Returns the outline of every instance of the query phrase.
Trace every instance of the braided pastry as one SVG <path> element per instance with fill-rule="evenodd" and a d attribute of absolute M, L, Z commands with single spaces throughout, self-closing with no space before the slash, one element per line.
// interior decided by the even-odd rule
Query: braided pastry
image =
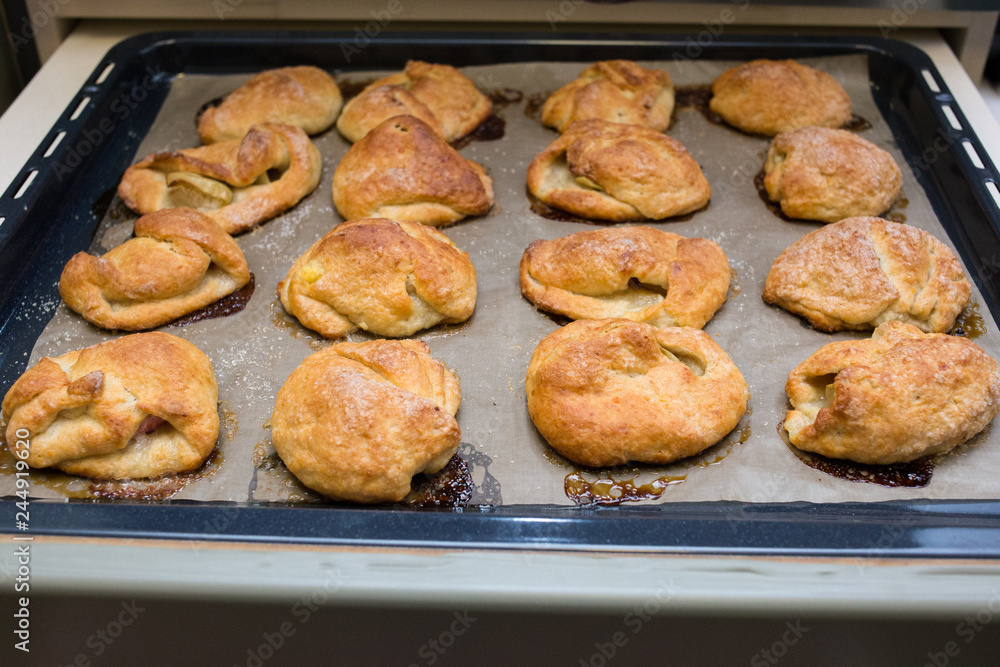
<path fill-rule="evenodd" d="M 73 256 L 63 270 L 59 284 L 60 295 L 69 307 L 100 328 L 133 331 L 158 327 L 203 307 L 241 288 L 249 282 L 250 274 L 244 255 L 234 240 L 206 216 L 191 209 L 175 208 L 148 214 L 136 220 L 134 237 L 98 258 L 81 251 Z"/>

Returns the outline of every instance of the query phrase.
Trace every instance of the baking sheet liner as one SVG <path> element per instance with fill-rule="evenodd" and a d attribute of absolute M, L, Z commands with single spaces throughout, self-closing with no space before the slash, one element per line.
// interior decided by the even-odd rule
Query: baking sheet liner
<path fill-rule="evenodd" d="M 931 483 L 925 488 L 892 488 L 843 480 L 809 468 L 784 443 L 777 430 L 787 408 L 784 384 L 789 371 L 819 347 L 831 341 L 865 337 L 858 333 L 825 334 L 808 328 L 798 317 L 765 304 L 760 297 L 770 265 L 784 248 L 820 224 L 779 220 L 760 199 L 753 180 L 763 163 L 769 141 L 711 123 L 695 109 L 680 110 L 668 133 L 682 142 L 699 163 L 713 188 L 710 206 L 684 220 L 651 224 L 685 236 L 712 238 L 724 247 L 735 275 L 729 299 L 705 329 L 728 353 L 750 383 L 752 411 L 723 442 L 697 457 L 671 465 L 582 472 L 584 479 L 612 478 L 642 485 L 657 479 L 671 482 L 654 502 L 729 500 L 753 502 L 810 501 L 814 502 L 879 501 L 918 498 L 1000 498 L 1000 479 L 992 472 L 1000 466 L 1000 429 L 985 432 L 938 462 Z M 474 141 L 461 149 L 463 155 L 482 164 L 494 180 L 496 203 L 491 213 L 442 230 L 472 258 L 478 275 L 478 303 L 471 321 L 416 334 L 461 379 L 462 403 L 458 416 L 464 441 L 459 453 L 467 462 L 475 484 L 471 504 L 573 504 L 564 491 L 566 476 L 579 471 L 549 449 L 532 425 L 525 408 L 524 375 L 536 343 L 560 325 L 521 297 L 517 269 L 523 251 L 532 240 L 557 238 L 593 226 L 546 219 L 532 211 L 524 185 L 529 161 L 558 136 L 538 121 L 539 104 L 552 91 L 574 78 L 587 63 L 522 63 L 463 68 L 485 93 L 502 92 L 508 101 L 495 106 L 507 126 L 501 140 Z M 190 500 L 316 502 L 324 499 L 302 487 L 278 461 L 269 442 L 268 424 L 277 390 L 304 357 L 330 343 L 305 329 L 283 311 L 274 291 L 296 258 L 343 219 L 332 208 L 331 183 L 335 167 L 350 145 L 333 129 L 313 139 L 324 158 L 320 186 L 291 211 L 236 239 L 256 277 L 256 289 L 246 309 L 236 315 L 161 329 L 191 341 L 211 357 L 218 380 L 223 421 L 217 456 L 208 473 L 191 476 L 173 498 Z M 855 112 L 873 125 L 860 135 L 891 152 L 903 170 L 903 196 L 909 203 L 893 211 L 953 247 L 870 95 L 865 55 L 801 60 L 834 76 L 850 94 Z M 193 116 L 202 105 L 233 90 L 249 76 L 179 75 L 135 159 L 152 152 L 198 146 Z M 30 363 L 112 338 L 61 305 L 32 350 Z M 708 84 L 735 61 L 667 61 L 643 63 L 668 70 L 677 86 Z M 130 237 L 134 219 L 116 201 L 97 230 L 90 252 L 101 254 Z M 33 471 L 33 496 L 59 498 L 67 494 L 65 476 Z M 991 316 L 984 309 L 984 333 L 975 341 L 996 358 L 1000 336 Z M 340 84 L 370 81 L 376 72 L 338 74 Z M 72 495 L 89 495 L 87 482 L 78 481 L 68 487 Z M 14 479 L 0 477 L 0 494 L 13 494 Z M 373 337 L 359 332 L 348 340 L 368 340 Z M 983 301 L 974 286 L 973 302 Z"/>

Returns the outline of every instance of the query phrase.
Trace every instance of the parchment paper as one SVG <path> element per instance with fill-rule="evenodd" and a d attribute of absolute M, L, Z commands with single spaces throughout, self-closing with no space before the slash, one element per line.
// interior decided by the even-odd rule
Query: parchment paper
<path fill-rule="evenodd" d="M 762 166 L 769 140 L 709 123 L 697 110 L 681 110 L 669 134 L 682 142 L 699 162 L 712 187 L 711 205 L 686 220 L 653 224 L 688 237 L 706 237 L 721 243 L 735 272 L 734 290 L 705 330 L 729 353 L 750 384 L 752 411 L 727 439 L 701 456 L 670 466 L 612 470 L 603 476 L 647 482 L 658 477 L 677 478 L 656 502 L 735 500 L 754 502 L 811 501 L 877 501 L 912 498 L 1000 498 L 1000 432 L 983 434 L 938 462 L 931 484 L 921 489 L 890 488 L 842 480 L 806 467 L 779 437 L 778 425 L 788 407 L 783 388 L 788 372 L 819 347 L 834 340 L 867 337 L 861 333 L 824 334 L 806 327 L 798 317 L 766 305 L 760 297 L 770 264 L 785 247 L 820 224 L 782 221 L 760 200 L 752 179 Z M 442 230 L 470 255 L 477 271 L 479 295 L 475 313 L 469 322 L 416 334 L 461 378 L 462 404 L 458 414 L 463 443 L 460 453 L 469 463 L 476 486 L 471 502 L 498 504 L 571 504 L 564 491 L 564 477 L 575 470 L 548 448 L 527 417 L 523 384 L 528 361 L 538 341 L 560 325 L 520 296 L 517 265 L 526 246 L 537 238 L 552 239 L 593 227 L 587 224 L 548 220 L 531 211 L 525 188 L 526 165 L 558 135 L 541 125 L 536 110 L 547 94 L 574 78 L 587 63 L 529 63 L 464 68 L 483 91 L 519 91 L 524 97 L 496 109 L 507 125 L 503 139 L 474 142 L 461 149 L 463 155 L 482 164 L 494 180 L 496 203 L 492 213 Z M 331 185 L 334 168 L 349 146 L 333 129 L 314 139 L 323 156 L 323 175 L 318 189 L 289 212 L 237 238 L 256 277 L 256 290 L 246 310 L 236 315 L 163 330 L 193 342 L 210 356 L 218 379 L 224 424 L 213 474 L 194 479 L 173 497 L 182 499 L 248 501 L 316 501 L 320 498 L 300 485 L 274 458 L 267 427 L 277 389 L 304 358 L 327 343 L 285 314 L 274 292 L 296 257 L 342 220 L 332 207 Z M 857 113 L 873 124 L 860 134 L 892 153 L 902 168 L 906 221 L 951 244 L 870 96 L 865 56 L 845 56 L 802 61 L 832 74 L 848 91 Z M 202 104 L 236 89 L 248 76 L 180 76 L 176 78 L 159 116 L 135 156 L 198 145 L 193 116 Z M 30 363 L 115 337 L 94 327 L 61 305 L 34 347 Z M 667 69 L 678 86 L 708 84 L 734 61 L 669 62 L 644 64 Z M 120 211 L 102 222 L 90 252 L 101 254 L 131 236 L 133 216 L 122 219 Z M 975 341 L 995 357 L 1000 350 L 997 326 L 984 307 L 986 333 Z M 372 80 L 374 72 L 338 74 L 340 83 Z M 36 483 L 32 495 L 58 498 L 65 492 Z M 0 477 L 0 494 L 12 493 L 13 480 Z M 108 175 L 109 189 L 120 175 Z M 372 338 L 359 332 L 351 340 Z M 973 302 L 982 302 L 974 286 Z M 587 480 L 602 476 L 588 471 Z"/>

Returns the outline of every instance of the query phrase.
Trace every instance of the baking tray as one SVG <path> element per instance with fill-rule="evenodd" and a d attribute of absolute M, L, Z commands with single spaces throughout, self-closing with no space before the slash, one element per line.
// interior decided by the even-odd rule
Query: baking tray
<path fill-rule="evenodd" d="M 1000 501 L 908 501 L 873 503 L 772 503 L 700 502 L 618 507 L 480 506 L 445 510 L 298 506 L 170 501 L 148 503 L 32 500 L 30 533 L 372 544 L 830 555 L 862 557 L 897 556 L 997 557 L 1000 550 Z M 89 247 L 101 216 L 94 206 L 130 163 L 177 75 L 253 72 L 281 65 L 311 63 L 334 72 L 397 69 L 409 58 L 467 66 L 531 61 L 660 60 L 687 56 L 693 43 L 689 36 L 526 35 L 520 36 L 418 34 L 371 39 L 359 49 L 354 33 L 160 33 L 131 38 L 111 50 L 0 202 L 0 387 L 5 391 L 26 366 L 28 354 L 59 301 L 55 287 L 63 264 L 74 252 Z M 1000 217 L 995 203 L 996 171 L 929 59 L 920 51 L 892 40 L 725 37 L 699 48 L 699 59 L 746 60 L 759 57 L 802 58 L 855 54 L 867 55 L 872 95 L 904 156 L 921 161 L 915 175 L 981 291 L 984 306 L 996 317 L 1000 282 Z M 13 498 L 1 501 L 14 517 Z"/>

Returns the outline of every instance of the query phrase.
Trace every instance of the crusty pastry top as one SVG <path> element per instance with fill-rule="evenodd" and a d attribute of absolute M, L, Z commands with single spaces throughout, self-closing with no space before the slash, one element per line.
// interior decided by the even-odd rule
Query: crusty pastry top
<path fill-rule="evenodd" d="M 531 162 L 526 173 L 529 192 L 546 204 L 583 217 L 615 221 L 649 219 L 658 220 L 691 212 L 704 207 L 709 201 L 711 189 L 698 164 L 679 141 L 654 130 L 636 125 L 627 125 L 600 120 L 577 121 Z"/>
<path fill-rule="evenodd" d="M 454 323 L 466 320 L 472 315 L 476 300 L 476 274 L 468 255 L 435 229 L 418 223 L 380 219 L 362 219 L 342 223 L 317 242 L 293 264 L 286 278 L 278 284 L 278 293 L 284 308 L 305 326 L 331 338 L 341 337 L 359 328 L 381 336 L 403 337 L 440 323 Z"/>
<path fill-rule="evenodd" d="M 622 319 L 575 321 L 545 337 L 536 348 L 530 360 L 525 383 L 529 416 L 548 443 L 566 458 L 586 466 L 618 465 L 631 461 L 666 463 L 699 453 L 720 440 L 735 427 L 745 412 L 750 393 L 744 378 L 725 352 L 702 330 L 681 327 L 659 328 Z"/>
<path fill-rule="evenodd" d="M 230 235 L 245 231 L 284 212 L 314 190 L 319 181 L 321 162 L 320 153 L 300 128 L 285 125 L 265 123 L 254 126 L 242 139 L 225 141 L 207 146 L 153 154 L 127 169 L 118 188 L 118 194 L 129 208 L 143 215 L 163 209 L 185 206 L 202 211 Z"/>
<path fill-rule="evenodd" d="M 850 98 L 838 82 L 828 74 L 792 60 L 776 61 L 760 59 L 727 70 L 713 82 L 710 108 L 729 124 L 745 132 L 771 136 L 800 127 L 815 126 L 838 128 L 851 121 L 852 108 Z"/>
<path fill-rule="evenodd" d="M 75 254 L 63 269 L 59 284 L 60 294 L 69 307 L 97 326 L 132 331 L 157 327 L 203 307 L 239 289 L 249 282 L 250 273 L 244 255 L 234 240 L 205 215 L 188 208 L 175 208 L 152 213 L 137 219 L 134 229 L 135 236 L 98 258 L 83 252 Z"/>
<path fill-rule="evenodd" d="M 1000 370 L 995 360 L 968 339 L 944 334 L 925 334 L 915 327 L 899 322 L 888 322 L 879 326 L 870 340 L 833 342 L 820 348 L 790 373 L 785 387 L 793 408 L 786 415 L 785 427 L 794 446 L 834 458 L 843 458 L 866 464 L 887 464 L 905 462 L 952 449 L 982 430 L 1000 411 Z"/>
<path fill-rule="evenodd" d="M 715 241 L 699 238 L 687 238 L 647 226 L 630 226 L 581 231 L 552 241 L 536 240 L 524 251 L 520 266 L 520 282 L 523 295 L 542 309 L 575 319 L 595 319 L 621 317 L 662 327 L 673 326 L 703 327 L 725 301 L 731 276 L 728 260 L 722 248 Z"/>
<path fill-rule="evenodd" d="M 342 107 L 342 95 L 335 81 L 327 72 L 312 66 L 299 66 L 268 70 L 255 75 L 225 98 L 219 105 L 205 109 L 198 120 L 198 133 L 202 143 L 209 144 L 227 140 L 240 139 L 248 132 L 251 126 L 260 123 L 278 123 L 302 128 L 309 135 L 320 133 L 333 124 Z"/>
<path fill-rule="evenodd" d="M 129 335 L 53 358 L 45 357 L 27 371 L 11 386 L 2 403 L 8 442 L 14 442 L 16 432 L 24 428 L 29 434 L 30 448 L 27 463 L 34 468 L 54 466 L 68 473 L 102 479 L 148 478 L 197 468 L 209 455 L 218 439 L 217 385 L 209 357 L 187 341 L 165 333 L 153 332 Z"/>
<path fill-rule="evenodd" d="M 331 498 L 365 503 L 402 501 L 408 493 L 415 473 L 435 473 L 446 465 L 459 445 L 461 433 L 455 417 L 461 399 L 458 379 L 431 355 L 424 342 L 377 340 L 363 343 L 344 343 L 333 345 L 306 358 L 290 376 L 277 395 L 271 422 L 272 443 L 289 470 L 306 486 Z"/>
<path fill-rule="evenodd" d="M 833 222 L 849 217 L 877 215 L 887 210 L 898 197 L 902 179 L 901 169 L 891 155 L 874 144 L 846 130 L 815 127 L 808 127 L 781 133 L 773 139 L 766 158 L 764 183 L 770 200 L 780 203 L 781 209 L 788 217 Z"/>
<path fill-rule="evenodd" d="M 338 130 L 351 142 L 358 141 L 373 128 L 390 118 L 401 115 L 410 115 L 422 120 L 447 142 L 455 141 L 472 131 L 492 113 L 492 104 L 489 98 L 478 91 L 471 80 L 453 66 L 408 60 L 403 71 L 375 81 L 346 103 L 337 123 Z"/>
<path fill-rule="evenodd" d="M 578 78 L 554 92 L 543 105 L 541 118 L 544 125 L 563 131 L 575 121 L 594 119 L 645 126 L 661 132 L 668 128 L 674 104 L 674 88 L 669 74 L 664 70 L 648 70 L 630 60 L 612 60 L 594 63 L 582 71 Z"/>
<path fill-rule="evenodd" d="M 492 180 L 479 164 L 464 158 L 422 121 L 412 116 L 396 116 L 383 122 L 352 146 L 336 168 L 333 180 L 333 198 L 337 209 L 345 219 L 380 217 L 418 222 L 438 226 L 456 222 L 470 215 L 482 215 L 488 212 L 493 202 Z"/>
<path fill-rule="evenodd" d="M 816 328 L 825 331 L 873 329 L 883 322 L 894 320 L 904 321 L 932 333 L 949 331 L 971 296 L 971 287 L 954 252 L 928 233 L 912 226 L 869 217 L 846 219 L 811 232 L 787 248 L 775 261 L 767 277 L 763 296 L 764 300 L 804 317 Z"/>

